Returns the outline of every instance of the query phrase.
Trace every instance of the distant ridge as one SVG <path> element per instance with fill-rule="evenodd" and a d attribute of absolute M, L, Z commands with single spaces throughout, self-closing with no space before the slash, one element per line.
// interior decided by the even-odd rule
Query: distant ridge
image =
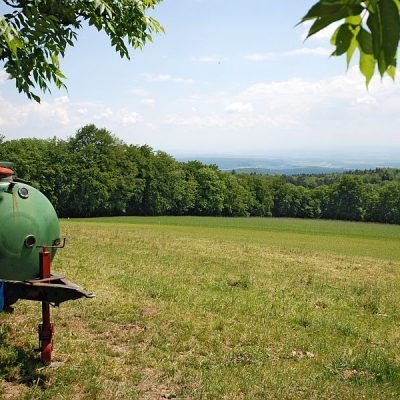
<path fill-rule="evenodd" d="M 350 170 L 343 168 L 334 168 L 314 166 L 307 167 L 302 167 L 286 168 L 278 169 L 256 168 L 251 167 L 245 168 L 240 168 L 229 170 L 221 170 L 224 171 L 234 171 L 237 173 L 241 173 L 263 175 L 319 175 L 335 173 L 343 173 Z"/>
<path fill-rule="evenodd" d="M 323 158 L 319 159 L 314 157 L 309 159 L 305 158 L 289 158 L 285 159 L 281 158 L 239 157 L 217 156 L 193 156 L 181 157 L 177 156 L 176 160 L 185 162 L 195 160 L 207 165 L 213 164 L 218 166 L 221 171 L 234 171 L 238 173 L 243 173 L 263 175 L 318 175 L 336 173 L 340 173 L 357 170 L 368 170 L 378 168 L 400 168 L 400 161 L 396 160 L 384 160 L 381 158 L 373 160 L 360 160 L 354 159 L 346 160 L 342 160 L 335 158 Z"/>

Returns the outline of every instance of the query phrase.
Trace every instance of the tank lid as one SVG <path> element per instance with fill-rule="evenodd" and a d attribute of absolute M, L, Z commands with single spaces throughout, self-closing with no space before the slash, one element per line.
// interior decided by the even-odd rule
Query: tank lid
<path fill-rule="evenodd" d="M 14 171 L 12 170 L 13 166 L 13 163 L 11 162 L 4 161 L 0 161 L 0 177 L 8 177 L 14 175 Z"/>
<path fill-rule="evenodd" d="M 0 177 L 3 176 L 10 176 L 14 175 L 14 171 L 12 169 L 0 166 Z"/>

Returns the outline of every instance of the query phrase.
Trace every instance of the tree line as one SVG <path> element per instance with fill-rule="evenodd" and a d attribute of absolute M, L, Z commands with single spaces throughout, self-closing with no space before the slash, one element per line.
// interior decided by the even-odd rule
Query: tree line
<path fill-rule="evenodd" d="M 197 161 L 179 162 L 165 152 L 155 151 L 148 146 L 127 145 L 105 129 L 100 129 L 93 125 L 87 125 L 78 130 L 75 135 L 66 140 L 55 139 L 29 139 L 7 140 L 0 136 L 0 159 L 14 162 L 18 176 L 29 181 L 46 195 L 53 204 L 60 217 L 85 217 L 127 215 L 177 215 L 282 217 L 319 218 L 379 222 L 400 224 L 400 169 L 381 169 L 323 176 L 304 175 L 300 176 L 267 176 L 221 172 L 216 165 L 206 165 Z"/>

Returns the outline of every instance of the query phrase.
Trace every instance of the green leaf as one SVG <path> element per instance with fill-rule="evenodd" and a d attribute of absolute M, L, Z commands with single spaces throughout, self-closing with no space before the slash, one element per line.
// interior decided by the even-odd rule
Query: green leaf
<path fill-rule="evenodd" d="M 40 97 L 32 93 L 30 93 L 30 95 L 36 102 L 40 103 L 41 101 Z"/>
<path fill-rule="evenodd" d="M 377 5 L 375 12 L 370 13 L 367 20 L 367 24 L 371 32 L 372 40 L 372 46 L 373 54 L 374 58 L 378 61 L 379 69 L 382 70 L 385 63 L 384 58 L 381 57 L 382 42 L 383 38 L 382 28 L 380 14 L 380 10 Z M 387 69 L 385 67 L 383 71 Z M 383 64 L 381 63 L 383 59 Z"/>
<path fill-rule="evenodd" d="M 351 29 L 349 24 L 345 23 L 340 26 L 336 31 L 334 35 L 334 39 L 332 40 L 332 44 L 336 46 L 336 50 L 331 55 L 338 56 L 342 55 L 347 52 L 350 46 L 351 42 L 353 38 L 353 33 Z"/>
<path fill-rule="evenodd" d="M 378 69 L 381 76 L 382 77 L 387 69 L 388 67 L 388 65 L 386 63 L 385 55 L 383 51 L 381 51 L 379 55 L 378 62 Z"/>
<path fill-rule="evenodd" d="M 343 7 L 340 5 L 323 5 L 322 2 L 318 2 L 313 6 L 311 8 L 308 12 L 302 19 L 300 23 L 313 19 L 331 15 L 331 14 L 339 11 Z"/>
<path fill-rule="evenodd" d="M 360 61 L 359 66 L 361 73 L 365 76 L 366 80 L 366 85 L 368 86 L 375 72 L 376 62 L 375 58 L 370 54 L 365 53 L 362 51 L 360 51 Z"/>
<path fill-rule="evenodd" d="M 357 36 L 357 40 L 360 48 L 364 53 L 373 55 L 373 53 L 372 36 L 370 32 L 361 27 L 359 32 Z"/>
<path fill-rule="evenodd" d="M 349 47 L 347 51 L 346 58 L 347 64 L 347 68 L 349 68 L 351 61 L 355 51 L 358 46 L 358 42 L 357 41 L 356 36 L 353 36 Z"/>
<path fill-rule="evenodd" d="M 347 23 L 353 25 L 357 25 L 357 26 L 362 24 L 362 17 L 359 15 L 354 15 L 356 16 L 347 17 L 345 21 Z"/>
<path fill-rule="evenodd" d="M 365 9 L 359 5 L 354 6 L 341 6 L 339 10 L 334 12 L 329 13 L 326 15 L 316 18 L 307 35 L 307 38 L 313 35 L 335 22 L 351 16 L 355 16 L 360 14 Z"/>
<path fill-rule="evenodd" d="M 389 67 L 395 63 L 395 58 L 400 37 L 400 18 L 398 8 L 396 4 L 393 0 L 380 0 L 374 8 L 374 12 L 370 12 L 367 22 L 367 24 L 371 32 L 372 38 L 373 55 L 378 62 L 379 71 L 382 77 L 388 67 Z"/>
<path fill-rule="evenodd" d="M 393 65 L 393 61 L 396 55 L 400 37 L 400 19 L 399 12 L 397 6 L 393 0 L 381 0 L 380 3 L 381 14 L 382 34 L 382 41 L 384 54 L 386 63 L 388 66 Z"/>
<path fill-rule="evenodd" d="M 389 67 L 386 72 L 387 72 L 387 74 L 391 77 L 393 81 L 395 80 L 396 70 L 396 66 L 392 65 L 393 66 L 389 66 Z"/>

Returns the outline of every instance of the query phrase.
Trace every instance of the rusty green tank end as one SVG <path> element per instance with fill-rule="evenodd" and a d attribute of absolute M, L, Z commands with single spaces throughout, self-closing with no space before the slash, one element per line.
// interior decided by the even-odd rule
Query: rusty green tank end
<path fill-rule="evenodd" d="M 41 192 L 29 185 L 12 180 L 0 176 L 0 279 L 20 281 L 37 278 L 39 274 L 39 252 L 38 245 L 51 245 L 60 240 L 60 230 L 58 218 L 54 209 L 50 202 Z M 53 258 L 57 249 L 52 249 Z"/>
<path fill-rule="evenodd" d="M 42 322 L 38 328 L 39 344 L 42 364 L 49 365 L 51 361 L 55 331 L 55 325 L 51 321 L 50 305 L 58 305 L 65 301 L 78 299 L 84 297 L 92 299 L 95 295 L 70 282 L 63 277 L 51 274 L 51 263 L 57 249 L 64 248 L 65 240 L 61 244 L 59 220 L 51 202 L 39 191 L 33 187 L 26 181 L 17 178 L 13 169 L 13 163 L 0 161 L 0 310 L 7 309 L 19 299 L 38 301 L 42 303 Z"/>

